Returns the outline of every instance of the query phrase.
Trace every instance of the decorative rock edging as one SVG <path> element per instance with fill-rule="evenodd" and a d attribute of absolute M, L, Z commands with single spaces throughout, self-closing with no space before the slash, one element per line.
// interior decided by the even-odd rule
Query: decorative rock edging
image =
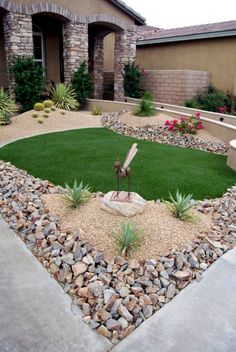
<path fill-rule="evenodd" d="M 53 275 L 63 288 L 72 298 L 74 303 L 80 306 L 84 314 L 84 321 L 101 334 L 109 338 L 113 343 L 117 343 L 168 302 L 194 279 L 201 280 L 201 274 L 220 256 L 236 245 L 236 228 L 235 224 L 236 204 L 236 186 L 233 187 L 219 199 L 204 201 L 199 205 L 199 210 L 205 213 L 213 213 L 214 225 L 210 234 L 198 238 L 185 247 L 183 251 L 172 250 L 168 256 L 148 260 L 138 261 L 134 259 L 128 260 L 121 257 L 116 257 L 112 260 L 107 259 L 87 242 L 80 239 L 80 232 L 61 231 L 59 219 L 46 209 L 41 198 L 42 194 L 61 192 L 60 188 L 53 185 L 47 181 L 43 181 L 32 176 L 6 162 L 0 161 L 0 210 L 3 217 L 47 270 Z"/>
<path fill-rule="evenodd" d="M 198 149 L 199 150 L 213 152 L 213 153 L 226 155 L 228 151 L 228 148 L 225 144 L 221 143 L 203 141 L 198 137 L 194 135 L 185 135 L 178 133 L 174 132 L 172 133 L 165 128 L 165 126 L 161 125 L 139 127 L 135 127 L 126 125 L 125 123 L 121 121 L 120 117 L 128 111 L 122 111 L 117 113 L 110 113 L 103 116 L 101 121 L 103 126 L 116 132 L 123 135 L 138 138 L 136 139 L 148 140 L 159 143 L 161 143 L 188 148 Z"/>

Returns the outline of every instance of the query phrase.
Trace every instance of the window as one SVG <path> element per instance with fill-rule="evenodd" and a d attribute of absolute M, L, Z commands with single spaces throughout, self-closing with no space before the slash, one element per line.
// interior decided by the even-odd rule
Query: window
<path fill-rule="evenodd" d="M 35 25 L 33 25 L 33 41 L 34 55 L 34 59 L 44 70 L 45 66 L 45 62 L 44 47 L 44 43 L 42 30 L 37 26 Z"/>

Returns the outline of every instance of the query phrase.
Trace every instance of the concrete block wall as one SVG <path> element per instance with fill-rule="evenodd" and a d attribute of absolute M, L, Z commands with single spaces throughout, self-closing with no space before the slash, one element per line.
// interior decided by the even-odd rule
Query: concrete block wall
<path fill-rule="evenodd" d="M 210 82 L 210 77 L 209 73 L 204 71 L 184 70 L 145 70 L 145 73 L 142 79 L 142 85 L 144 89 L 152 92 L 154 96 L 154 100 L 160 102 L 173 104 L 180 105 L 184 105 L 185 100 L 190 99 L 202 92 L 206 89 Z"/>

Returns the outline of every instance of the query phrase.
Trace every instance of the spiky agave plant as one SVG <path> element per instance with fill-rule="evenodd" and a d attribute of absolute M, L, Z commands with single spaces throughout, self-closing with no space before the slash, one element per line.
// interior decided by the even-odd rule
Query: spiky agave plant
<path fill-rule="evenodd" d="M 0 124 L 4 125 L 5 124 L 9 124 L 11 120 L 11 118 L 14 112 L 17 110 L 14 99 L 10 93 L 10 92 L 1 87 L 0 88 Z"/>
<path fill-rule="evenodd" d="M 131 223 L 133 222 L 128 223 L 124 223 L 122 222 L 120 226 L 120 230 L 118 232 L 114 232 L 113 235 L 116 242 L 119 253 L 124 256 L 130 255 L 130 253 L 141 246 L 141 242 L 143 235 L 143 230 L 138 229 L 136 225 L 137 224 Z"/>
<path fill-rule="evenodd" d="M 184 221 L 193 221 L 197 219 L 193 216 L 190 212 L 190 211 L 196 203 L 197 202 L 193 202 L 192 195 L 193 194 L 181 194 L 177 189 L 175 199 L 169 192 L 169 200 L 164 202 L 167 207 L 172 213 L 175 217 Z"/>
<path fill-rule="evenodd" d="M 78 109 L 80 105 L 76 98 L 76 94 L 72 87 L 68 85 L 62 83 L 58 83 L 55 87 L 52 88 L 51 93 L 52 99 L 54 103 L 55 107 L 65 110 L 69 111 L 70 110 L 76 110 Z"/>
<path fill-rule="evenodd" d="M 91 197 L 91 188 L 87 185 L 83 187 L 83 182 L 82 182 L 78 185 L 77 181 L 75 180 L 73 185 L 71 188 L 68 184 L 64 184 L 66 189 L 65 194 L 62 194 L 63 199 L 65 200 L 68 207 L 71 208 L 77 208 L 81 205 L 87 202 Z"/>

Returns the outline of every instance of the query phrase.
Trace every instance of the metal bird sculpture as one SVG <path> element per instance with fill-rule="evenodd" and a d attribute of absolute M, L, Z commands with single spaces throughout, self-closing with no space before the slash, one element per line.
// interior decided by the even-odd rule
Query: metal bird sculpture
<path fill-rule="evenodd" d="M 129 179 L 128 180 L 128 199 L 130 198 L 131 192 L 131 171 L 129 166 L 138 151 L 137 147 L 137 143 L 134 143 L 129 151 L 127 155 L 124 163 L 122 167 L 121 168 L 121 164 L 119 160 L 116 160 L 114 166 L 117 179 L 117 189 L 115 198 L 119 198 L 120 188 L 120 179 L 125 178 Z"/>

